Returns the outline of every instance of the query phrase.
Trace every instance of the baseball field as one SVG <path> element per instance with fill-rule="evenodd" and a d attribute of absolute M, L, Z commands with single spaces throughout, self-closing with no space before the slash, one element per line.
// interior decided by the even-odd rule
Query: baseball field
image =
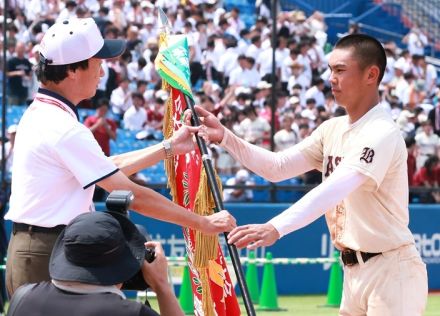
<path fill-rule="evenodd" d="M 258 311 L 258 305 L 255 306 L 257 315 L 268 316 L 338 316 L 338 309 L 331 307 L 325 307 L 326 297 L 325 295 L 311 295 L 307 296 L 282 296 L 278 297 L 278 304 L 282 311 Z M 424 316 L 440 316 L 440 293 L 433 293 L 429 295 L 427 308 Z M 151 305 L 157 310 L 157 302 L 153 297 L 150 301 Z M 244 306 L 241 304 L 243 315 L 247 315 Z"/>

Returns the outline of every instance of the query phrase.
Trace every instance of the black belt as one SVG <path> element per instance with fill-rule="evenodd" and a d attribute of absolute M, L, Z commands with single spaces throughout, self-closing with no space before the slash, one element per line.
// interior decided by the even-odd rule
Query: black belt
<path fill-rule="evenodd" d="M 359 263 L 358 259 L 356 255 L 356 251 L 355 251 L 351 249 L 346 249 L 341 251 L 341 258 L 343 263 L 347 266 L 351 266 Z M 361 250 L 360 254 L 362 258 L 364 263 L 368 261 L 369 259 L 378 255 L 382 253 L 376 253 L 362 252 Z"/>
<path fill-rule="evenodd" d="M 54 227 L 44 227 L 32 225 L 21 223 L 15 223 L 14 221 L 12 229 L 14 234 L 17 232 L 41 233 L 47 233 L 58 234 L 67 226 L 65 225 L 58 225 Z"/>

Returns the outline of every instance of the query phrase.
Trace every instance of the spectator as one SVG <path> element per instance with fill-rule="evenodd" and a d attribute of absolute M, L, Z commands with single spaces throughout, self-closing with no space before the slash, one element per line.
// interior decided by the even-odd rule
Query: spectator
<path fill-rule="evenodd" d="M 17 42 L 15 46 L 15 53 L 13 57 L 7 62 L 7 77 L 9 78 L 8 85 L 9 90 L 8 97 L 8 103 L 14 105 L 25 105 L 28 98 L 28 89 L 31 84 L 32 78 L 32 65 L 28 59 L 25 55 L 26 48 L 25 44 L 21 42 Z"/>
<path fill-rule="evenodd" d="M 147 112 L 144 106 L 145 102 L 144 98 L 142 94 L 137 92 L 133 92 L 131 96 L 132 96 L 132 105 L 127 110 L 124 114 L 123 119 L 124 125 L 124 129 L 135 131 L 139 131 L 143 129 L 147 121 Z"/>
<path fill-rule="evenodd" d="M 294 121 L 293 114 L 289 113 L 283 115 L 281 119 L 281 128 L 274 136 L 275 147 L 276 151 L 281 151 L 291 147 L 298 143 L 299 139 L 297 133 L 293 130 L 292 125 Z"/>
<path fill-rule="evenodd" d="M 425 161 L 423 167 L 418 170 L 414 176 L 414 185 L 423 187 L 431 189 L 432 188 L 439 188 L 439 176 L 438 178 L 439 170 L 439 157 L 434 155 L 429 155 Z M 421 203 L 440 203 L 440 198 L 439 192 L 428 192 L 419 194 Z"/>
<path fill-rule="evenodd" d="M 315 81 L 314 85 L 307 90 L 305 94 L 305 98 L 308 99 L 313 98 L 315 101 L 317 106 L 323 106 L 325 103 L 325 97 L 323 92 L 325 87 L 325 84 L 323 79 L 320 78 L 316 80 Z"/>
<path fill-rule="evenodd" d="M 424 51 L 425 47 L 428 43 L 428 39 L 427 37 L 421 29 L 417 27 L 413 27 L 410 31 L 404 38 L 402 41 L 407 44 L 408 52 L 409 50 L 410 55 L 424 55 L 425 53 Z"/>
<path fill-rule="evenodd" d="M 132 104 L 131 91 L 129 90 L 129 86 L 130 82 L 128 78 L 124 78 L 119 84 L 117 88 L 113 90 L 111 94 L 110 101 L 112 112 L 122 118 L 122 117 L 125 112 Z"/>
<path fill-rule="evenodd" d="M 10 174 L 12 172 L 12 168 L 14 152 L 15 138 L 18 126 L 15 124 L 9 126 L 7 130 L 8 140 L 4 145 L 5 147 L 5 155 L 6 159 L 5 168 L 6 172 Z M 1 150 L 0 153 L 0 161 L 3 160 L 1 156 Z"/>
<path fill-rule="evenodd" d="M 56 22 L 61 22 L 68 19 L 76 17 L 76 11 L 77 5 L 76 1 L 70 0 L 68 1 L 66 1 L 64 9 L 61 10 L 57 18 Z"/>
<path fill-rule="evenodd" d="M 90 129 L 101 148 L 106 156 L 110 156 L 110 140 L 116 140 L 116 135 L 117 125 L 115 121 L 111 119 L 106 117 L 108 112 L 109 107 L 109 103 L 108 99 L 103 98 L 98 101 L 95 115 L 87 117 L 84 122 L 84 125 Z"/>
<path fill-rule="evenodd" d="M 416 143 L 418 147 L 417 167 L 418 169 L 424 166 L 426 160 L 427 160 L 428 156 L 433 155 L 437 156 L 440 145 L 440 137 L 433 133 L 433 129 L 431 123 L 427 120 L 423 120 L 425 121 L 420 122 L 421 126 L 421 130 L 415 137 Z"/>
<path fill-rule="evenodd" d="M 147 63 L 147 62 L 144 57 L 139 57 L 137 60 L 132 62 L 127 65 L 128 77 L 128 78 L 131 82 L 140 80 L 144 80 L 145 81 L 151 79 L 149 73 L 148 75 L 146 67 Z"/>
<path fill-rule="evenodd" d="M 21 300 L 16 309 L 14 315 L 32 315 L 36 316 L 57 315 L 71 316 L 76 315 L 88 316 L 97 315 L 119 315 L 148 316 L 159 315 L 150 307 L 134 301 L 127 300 L 124 294 L 121 290 L 122 284 L 140 271 L 145 282 L 157 293 L 160 312 L 162 316 L 171 316 L 184 315 L 170 286 L 167 273 L 167 261 L 160 243 L 152 242 L 145 243 L 145 238 L 131 221 L 119 213 L 99 212 L 93 212 L 80 215 L 73 219 L 61 234 L 57 240 L 50 258 L 49 274 L 52 280 L 29 285 L 25 300 L 16 295 L 11 300 Z M 145 260 L 146 247 L 154 248 L 155 258 L 153 262 L 149 263 Z"/>
<path fill-rule="evenodd" d="M 428 119 L 432 125 L 433 131 L 437 136 L 440 136 L 440 100 L 438 100 L 436 106 L 428 112 Z"/>
<path fill-rule="evenodd" d="M 262 118 L 258 116 L 253 106 L 246 106 L 243 111 L 245 118 L 240 124 L 240 136 L 247 141 L 254 144 L 260 145 L 267 144 L 269 137 L 270 125 L 267 121 Z"/>
<path fill-rule="evenodd" d="M 255 61 L 259 55 L 261 51 L 261 36 L 259 35 L 255 35 L 251 37 L 251 44 L 247 49 L 245 53 L 246 56 L 254 58 Z"/>
<path fill-rule="evenodd" d="M 405 138 L 406 147 L 408 152 L 407 164 L 408 178 L 408 182 L 409 186 L 413 186 L 414 184 L 414 177 L 417 169 L 416 165 L 417 147 L 415 139 L 412 137 L 409 137 Z"/>
<path fill-rule="evenodd" d="M 225 202 L 250 202 L 253 198 L 253 194 L 252 190 L 247 189 L 243 187 L 239 188 L 229 188 L 225 189 L 223 193 L 223 197 Z M 244 169 L 239 169 L 234 177 L 228 179 L 225 184 L 228 186 L 245 186 L 254 185 L 254 183 L 250 180 L 250 176 L 248 171 Z"/>

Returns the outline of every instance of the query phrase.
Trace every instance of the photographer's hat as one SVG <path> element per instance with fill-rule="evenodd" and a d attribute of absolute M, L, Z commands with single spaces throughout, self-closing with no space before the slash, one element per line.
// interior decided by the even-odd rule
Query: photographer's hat
<path fill-rule="evenodd" d="M 40 49 L 41 61 L 49 65 L 66 65 L 86 60 L 93 57 L 104 59 L 117 57 L 125 51 L 126 44 L 124 40 L 111 39 L 113 40 L 103 38 L 93 18 L 73 18 L 61 22 L 57 22 L 48 29 L 40 43 Z"/>
<path fill-rule="evenodd" d="M 57 239 L 50 258 L 49 271 L 51 279 L 63 281 L 73 281 L 101 285 L 114 285 L 127 281 L 139 271 L 145 258 L 145 238 L 128 218 L 117 213 L 103 212 L 91 212 L 79 215 L 69 223 Z"/>

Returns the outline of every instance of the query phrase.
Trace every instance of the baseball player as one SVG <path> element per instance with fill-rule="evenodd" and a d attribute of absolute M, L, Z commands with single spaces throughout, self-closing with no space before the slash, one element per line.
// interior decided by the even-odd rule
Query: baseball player
<path fill-rule="evenodd" d="M 355 34 L 347 36 L 339 40 L 330 56 L 329 65 L 331 72 L 330 83 L 336 102 L 345 108 L 348 115 L 331 119 L 323 123 L 306 139 L 285 151 L 274 153 L 247 143 L 222 126 L 216 117 L 199 107 L 195 108 L 205 125 L 198 134 L 209 141 L 218 142 L 247 168 L 273 182 L 296 176 L 313 169 L 322 170 L 323 182 L 286 210 L 266 223 L 240 226 L 230 232 L 228 242 L 240 247 L 254 248 L 272 245 L 278 239 L 309 224 L 324 214 L 326 219 L 333 243 L 340 250 L 345 272 L 343 300 L 340 309 L 340 315 L 397 316 L 411 316 L 422 315 L 425 308 L 427 295 L 427 276 L 426 267 L 417 251 L 413 237 L 408 227 L 408 184 L 406 168 L 407 154 L 404 141 L 397 126 L 383 108 L 379 106 L 378 86 L 383 76 L 386 65 L 386 57 L 382 45 L 375 39 L 366 35 Z"/>

